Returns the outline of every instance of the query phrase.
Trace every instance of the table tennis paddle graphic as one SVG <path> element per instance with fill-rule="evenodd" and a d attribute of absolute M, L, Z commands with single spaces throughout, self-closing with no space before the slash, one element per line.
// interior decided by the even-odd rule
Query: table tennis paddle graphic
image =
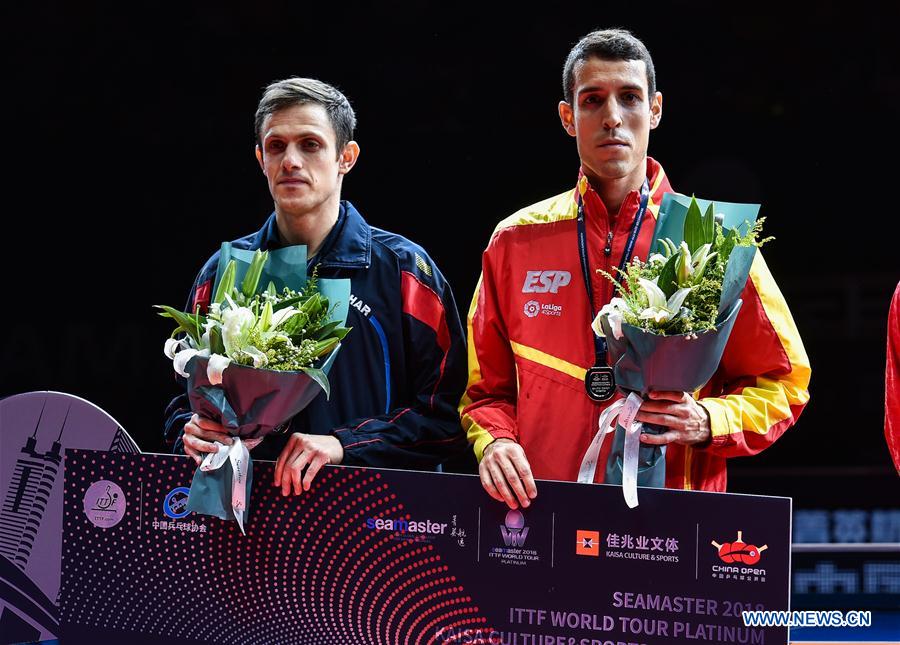
<path fill-rule="evenodd" d="M 728 542 L 721 544 L 715 541 L 710 542 L 718 551 L 718 555 L 723 562 L 730 563 L 740 563 L 748 565 L 754 565 L 758 563 L 761 557 L 761 553 L 767 549 L 767 544 L 760 547 L 750 544 L 746 544 L 743 540 L 742 531 L 737 531 L 737 539 L 733 542 Z"/>

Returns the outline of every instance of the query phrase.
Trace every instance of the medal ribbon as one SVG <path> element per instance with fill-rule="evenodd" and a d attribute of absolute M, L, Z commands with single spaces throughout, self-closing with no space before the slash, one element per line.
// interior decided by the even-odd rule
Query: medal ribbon
<path fill-rule="evenodd" d="M 588 181 L 583 175 L 579 181 L 576 191 L 578 245 L 581 265 L 591 313 L 588 323 L 592 323 L 597 314 L 595 310 L 589 260 L 585 218 L 584 194 L 588 189 Z M 640 203 L 631 228 L 619 267 L 619 272 L 623 271 L 630 260 L 639 234 L 649 200 L 649 182 L 645 179 L 641 189 Z M 595 366 L 606 366 L 606 362 L 607 347 L 605 338 L 593 334 L 595 346 Z"/>

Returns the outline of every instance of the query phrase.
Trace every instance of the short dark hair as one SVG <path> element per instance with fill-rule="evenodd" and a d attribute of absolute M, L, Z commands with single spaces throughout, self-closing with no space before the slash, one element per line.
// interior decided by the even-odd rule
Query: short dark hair
<path fill-rule="evenodd" d="M 644 43 L 627 30 L 621 29 L 606 29 L 593 31 L 582 38 L 570 51 L 565 62 L 563 73 L 563 88 L 565 101 L 572 105 L 574 97 L 574 69 L 577 63 L 587 60 L 592 57 L 613 61 L 626 60 L 641 60 L 645 63 L 649 95 L 648 99 L 656 93 L 656 83 L 655 70 L 652 59 L 648 50 Z"/>
<path fill-rule="evenodd" d="M 262 127 L 266 117 L 276 112 L 296 105 L 313 104 L 320 105 L 325 109 L 335 134 L 338 155 L 342 151 L 347 143 L 352 140 L 356 123 L 355 112 L 347 99 L 337 88 L 316 79 L 294 77 L 273 82 L 266 88 L 258 106 L 255 116 L 255 132 L 257 143 L 262 148 Z"/>

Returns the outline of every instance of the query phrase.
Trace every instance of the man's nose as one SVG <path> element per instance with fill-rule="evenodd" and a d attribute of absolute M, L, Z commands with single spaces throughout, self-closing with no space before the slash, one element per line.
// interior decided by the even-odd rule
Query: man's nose
<path fill-rule="evenodd" d="M 604 107 L 603 122 L 604 128 L 608 130 L 613 130 L 620 127 L 622 124 L 621 111 L 618 102 L 614 97 L 610 97 L 605 103 Z"/>
<path fill-rule="evenodd" d="M 303 164 L 303 160 L 302 155 L 299 150 L 295 145 L 289 145 L 285 151 L 282 162 L 283 168 L 288 171 L 302 168 Z"/>

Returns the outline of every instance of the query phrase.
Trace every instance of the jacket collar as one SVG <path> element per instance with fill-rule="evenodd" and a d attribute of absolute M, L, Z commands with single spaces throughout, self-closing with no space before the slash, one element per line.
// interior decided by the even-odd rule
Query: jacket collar
<path fill-rule="evenodd" d="M 349 201 L 341 201 L 338 220 L 323 242 L 320 252 L 316 256 L 317 263 L 325 267 L 348 268 L 367 268 L 371 263 L 371 251 L 372 233 L 371 228 Z M 270 250 L 284 247 L 278 232 L 275 213 L 273 211 L 260 231 L 255 234 L 252 240 L 253 246 L 262 250 Z"/>
<path fill-rule="evenodd" d="M 657 218 L 662 199 L 665 193 L 674 192 L 660 163 L 648 156 L 646 173 L 650 189 L 648 209 L 654 219 Z M 608 214 L 599 196 L 590 185 L 587 178 L 581 168 L 576 190 L 583 196 L 586 211 L 589 216 L 607 218 Z M 630 191 L 623 202 L 620 213 L 630 213 L 625 221 L 630 221 L 637 209 L 640 199 L 640 190 Z"/>

